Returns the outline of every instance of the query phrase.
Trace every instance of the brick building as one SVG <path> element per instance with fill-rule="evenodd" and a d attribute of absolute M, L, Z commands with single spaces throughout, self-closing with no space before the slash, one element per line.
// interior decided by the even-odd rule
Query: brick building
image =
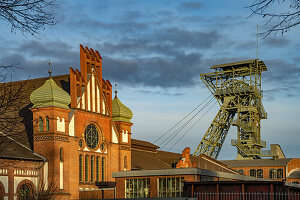
<path fill-rule="evenodd" d="M 131 170 L 131 119 L 133 115 L 129 108 L 122 104 L 117 95 L 112 100 L 112 86 L 110 82 L 102 78 L 102 58 L 98 51 L 94 51 L 86 47 L 80 46 L 80 70 L 70 68 L 70 74 L 59 76 L 51 77 L 51 70 L 49 77 L 11 83 L 15 89 L 22 84 L 22 100 L 23 108 L 14 112 L 19 116 L 22 110 L 21 119 L 18 124 L 14 124 L 20 131 L 16 134 L 12 132 L 3 132 L 2 137 L 13 142 L 14 146 L 7 142 L 2 143 L 0 157 L 6 161 L 1 162 L 0 173 L 0 199 L 22 199 L 22 193 L 28 193 L 37 188 L 39 183 L 55 183 L 58 190 L 57 194 L 63 199 L 78 199 L 80 191 L 94 191 L 98 189 L 94 182 L 114 181 L 111 175 L 114 172 Z M 19 159 L 18 155 L 19 148 L 27 149 Z M 12 149 L 10 158 L 4 155 L 8 148 Z M 113 197 L 114 191 L 105 191 L 109 196 Z M 33 187 L 25 189 L 25 183 Z M 23 181 L 24 186 L 20 185 L 19 180 Z M 28 169 L 19 171 L 20 167 Z M 16 177 L 21 175 L 22 179 Z"/>

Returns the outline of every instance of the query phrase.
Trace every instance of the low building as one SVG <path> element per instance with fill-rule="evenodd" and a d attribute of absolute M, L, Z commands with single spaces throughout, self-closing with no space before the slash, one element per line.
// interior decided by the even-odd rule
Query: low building
<path fill-rule="evenodd" d="M 296 158 L 283 158 L 279 159 L 265 159 L 243 160 L 228 160 L 220 161 L 223 163 L 245 175 L 260 178 L 270 179 L 275 180 L 282 181 L 291 182 L 299 184 L 300 180 L 300 159 Z"/>

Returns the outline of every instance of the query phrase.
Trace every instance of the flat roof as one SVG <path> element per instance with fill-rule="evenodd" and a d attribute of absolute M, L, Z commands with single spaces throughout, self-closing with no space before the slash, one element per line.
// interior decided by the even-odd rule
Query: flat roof
<path fill-rule="evenodd" d="M 160 176 L 164 176 L 185 175 L 198 175 L 214 177 L 224 178 L 236 180 L 251 181 L 271 181 L 273 180 L 258 178 L 243 175 L 233 174 L 208 170 L 196 168 L 174 168 L 172 169 L 151 170 L 137 170 L 131 171 L 113 172 L 112 175 L 113 178 L 137 177 Z"/>
<path fill-rule="evenodd" d="M 259 61 L 258 59 L 251 59 L 253 60 L 248 60 L 235 62 L 222 64 L 217 65 L 213 65 L 210 69 L 225 68 L 225 69 L 230 67 L 237 68 L 241 67 L 242 66 L 253 64 L 257 61 L 259 66 L 262 67 L 262 71 L 267 71 L 267 68 L 263 61 Z"/>

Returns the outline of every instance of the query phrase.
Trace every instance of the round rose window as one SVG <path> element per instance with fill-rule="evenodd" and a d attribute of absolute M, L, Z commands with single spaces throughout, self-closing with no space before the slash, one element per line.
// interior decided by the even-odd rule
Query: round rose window
<path fill-rule="evenodd" d="M 94 124 L 90 124 L 86 127 L 84 135 L 85 141 L 87 145 L 90 149 L 93 149 L 97 147 L 99 142 L 99 133 L 97 128 Z"/>

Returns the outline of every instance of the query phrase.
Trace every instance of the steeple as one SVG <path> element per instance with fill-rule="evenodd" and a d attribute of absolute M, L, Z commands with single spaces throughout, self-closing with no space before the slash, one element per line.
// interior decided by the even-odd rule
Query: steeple
<path fill-rule="evenodd" d="M 57 85 L 52 78 L 51 75 L 52 72 L 50 66 L 50 61 L 49 63 L 49 79 L 39 88 L 33 91 L 30 96 L 30 101 L 34 104 L 32 108 L 48 107 L 55 106 L 55 107 L 59 107 L 67 109 L 69 109 L 69 105 L 71 100 L 70 95 L 64 90 Z"/>
<path fill-rule="evenodd" d="M 117 96 L 117 90 L 115 90 L 115 97 L 112 102 L 112 119 L 115 121 L 121 121 L 131 123 L 130 119 L 131 120 L 133 116 L 133 115 L 132 111 L 119 100 Z"/>

